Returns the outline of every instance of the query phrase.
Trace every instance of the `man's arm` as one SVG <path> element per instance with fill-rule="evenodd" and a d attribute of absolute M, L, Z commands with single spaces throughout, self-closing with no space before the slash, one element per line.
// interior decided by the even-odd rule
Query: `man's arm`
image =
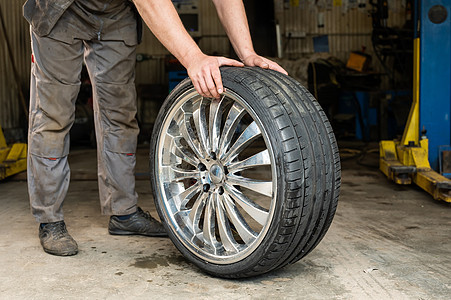
<path fill-rule="evenodd" d="M 287 74 L 287 72 L 276 63 L 260 56 L 256 54 L 253 47 L 244 6 L 242 0 L 212 0 L 215 6 L 222 24 L 239 58 L 246 66 L 256 66 L 267 69 L 271 69 Z"/>
<path fill-rule="evenodd" d="M 223 87 L 219 67 L 224 65 L 237 66 L 241 67 L 245 65 L 238 61 L 222 57 L 218 57 L 208 56 L 203 53 L 185 29 L 171 1 L 169 0 L 134 0 L 135 5 L 144 21 L 157 38 L 181 63 L 186 68 L 195 88 L 202 96 L 218 98 L 223 91 Z"/>
<path fill-rule="evenodd" d="M 195 88 L 202 96 L 218 98 L 223 91 L 223 86 L 219 68 L 221 66 L 227 65 L 241 67 L 245 65 L 250 66 L 258 66 L 264 68 L 270 68 L 286 74 L 286 71 L 282 69 L 279 65 L 256 54 L 253 48 L 243 4 L 241 0 L 213 0 L 219 15 L 221 21 L 229 37 L 235 50 L 244 64 L 238 61 L 222 57 L 208 56 L 203 53 L 185 29 L 171 1 L 169 0 L 133 0 L 140 14 L 144 21 L 157 38 L 181 63 L 186 68 Z"/>

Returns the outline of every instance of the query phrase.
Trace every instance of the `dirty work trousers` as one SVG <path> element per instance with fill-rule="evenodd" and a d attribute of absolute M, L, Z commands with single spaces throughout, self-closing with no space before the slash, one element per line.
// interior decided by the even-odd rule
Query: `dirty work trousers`
<path fill-rule="evenodd" d="M 86 31 L 80 33 L 81 37 L 73 36 L 69 43 L 47 36 L 39 36 L 31 30 L 32 51 L 34 58 L 32 65 L 29 126 L 28 186 L 32 212 L 39 223 L 56 222 L 64 219 L 62 207 L 70 181 L 70 170 L 67 157 L 69 153 L 69 131 L 75 119 L 75 103 L 79 90 L 82 65 L 85 61 L 93 87 L 94 113 L 97 142 L 98 180 L 101 209 L 102 214 L 126 215 L 136 211 L 137 200 L 134 173 L 138 128 L 136 118 L 136 95 L 134 82 L 135 56 L 136 45 L 128 45 L 122 40 L 103 40 L 99 33 L 88 39 Z"/>

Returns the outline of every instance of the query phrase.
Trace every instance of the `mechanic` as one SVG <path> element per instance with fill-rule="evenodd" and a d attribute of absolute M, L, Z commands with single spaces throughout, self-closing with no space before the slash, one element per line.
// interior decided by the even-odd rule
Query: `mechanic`
<path fill-rule="evenodd" d="M 69 153 L 69 131 L 74 121 L 75 103 L 80 86 L 80 73 L 84 62 L 88 70 L 93 87 L 95 125 L 97 141 L 98 180 L 101 214 L 110 215 L 108 230 L 110 234 L 122 235 L 137 234 L 149 236 L 167 236 L 163 225 L 138 207 L 134 173 L 138 130 L 136 118 L 135 63 L 136 47 L 139 41 L 141 17 L 157 38 L 181 63 L 187 70 L 196 90 L 204 97 L 218 98 L 223 91 L 219 67 L 226 65 L 240 67 L 245 65 L 272 69 L 286 73 L 279 65 L 256 54 L 253 48 L 242 0 L 213 0 L 222 23 L 241 62 L 223 57 L 206 56 L 186 31 L 171 1 L 167 0 L 53 0 L 28 0 L 24 5 L 24 16 L 31 25 L 31 39 L 33 59 L 31 75 L 28 150 L 28 187 L 32 213 L 39 223 L 39 238 L 44 251 L 51 254 L 63 256 L 76 255 L 79 246 L 66 230 L 62 208 L 70 180 L 70 171 L 67 157 Z"/>

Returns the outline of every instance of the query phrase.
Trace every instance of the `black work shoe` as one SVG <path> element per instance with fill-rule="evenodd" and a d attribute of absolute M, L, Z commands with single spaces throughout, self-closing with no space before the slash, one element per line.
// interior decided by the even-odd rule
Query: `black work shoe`
<path fill-rule="evenodd" d="M 139 206 L 136 213 L 132 215 L 129 219 L 124 220 L 120 220 L 117 216 L 111 216 L 110 219 L 108 229 L 109 233 L 113 235 L 140 235 L 156 237 L 163 237 L 167 236 L 166 231 L 162 224 L 152 217 L 148 212 L 144 212 Z"/>
<path fill-rule="evenodd" d="M 75 240 L 71 237 L 67 231 L 64 221 L 60 221 L 58 222 L 48 223 L 41 227 L 39 227 L 39 236 L 41 244 L 45 252 L 55 255 L 62 256 L 69 256 L 74 255 L 78 253 L 78 246 Z"/>

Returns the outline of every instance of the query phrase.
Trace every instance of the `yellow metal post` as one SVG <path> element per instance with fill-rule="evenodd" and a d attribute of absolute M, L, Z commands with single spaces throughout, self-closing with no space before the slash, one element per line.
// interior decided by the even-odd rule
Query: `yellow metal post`
<path fill-rule="evenodd" d="M 401 145 L 407 146 L 410 142 L 414 142 L 417 146 L 419 142 L 419 131 L 420 133 L 419 124 L 419 98 L 420 76 L 420 39 L 416 38 L 414 41 L 414 54 L 413 85 L 413 100 L 411 108 L 409 114 L 407 124 L 405 128 L 401 142 Z"/>
<path fill-rule="evenodd" d="M 0 163 L 2 163 L 6 158 L 9 152 L 9 150 L 7 147 L 6 141 L 4 136 L 3 133 L 1 126 L 0 127 Z"/>
<path fill-rule="evenodd" d="M 413 100 L 407 123 L 401 141 L 380 141 L 380 170 L 391 180 L 398 184 L 410 184 L 412 181 L 430 194 L 437 200 L 442 200 L 447 202 L 451 202 L 451 180 L 450 180 L 431 169 L 428 159 L 428 141 L 425 137 L 420 139 L 419 117 L 420 101 L 419 97 L 420 75 L 420 38 L 414 40 L 414 79 Z"/>
<path fill-rule="evenodd" d="M 3 132 L 0 126 L 0 180 L 1 180 L 7 177 L 26 170 L 27 166 L 27 144 L 22 143 L 18 143 L 14 144 L 10 147 L 7 146 Z"/>
<path fill-rule="evenodd" d="M 0 127 L 0 149 L 8 147 L 7 146 L 6 141 L 4 136 L 3 133 L 1 126 Z"/>

